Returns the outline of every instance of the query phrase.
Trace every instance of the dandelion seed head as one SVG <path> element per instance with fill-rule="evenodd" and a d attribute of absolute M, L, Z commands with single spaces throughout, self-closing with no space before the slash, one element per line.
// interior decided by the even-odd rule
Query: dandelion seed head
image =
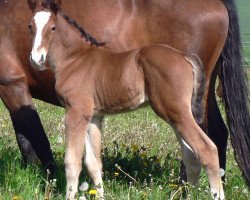
<path fill-rule="evenodd" d="M 243 194 L 247 194 L 246 195 L 248 194 L 248 190 L 247 189 L 243 189 L 242 193 L 243 191 Z"/>
<path fill-rule="evenodd" d="M 86 182 L 84 182 L 79 186 L 79 190 L 83 192 L 87 191 L 89 187 L 89 184 Z"/>
<path fill-rule="evenodd" d="M 222 178 L 225 174 L 225 170 L 221 168 L 220 169 L 220 175 Z"/>
<path fill-rule="evenodd" d="M 79 196 L 79 200 L 87 200 L 85 196 L 81 196 L 80 198 Z"/>

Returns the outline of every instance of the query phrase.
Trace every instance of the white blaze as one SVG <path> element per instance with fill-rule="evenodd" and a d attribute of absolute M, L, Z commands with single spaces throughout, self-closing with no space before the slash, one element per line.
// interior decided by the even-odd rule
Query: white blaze
<path fill-rule="evenodd" d="M 47 52 L 46 52 L 45 48 L 40 48 L 39 50 L 37 49 L 41 46 L 42 38 L 42 32 L 45 25 L 47 24 L 51 14 L 50 12 L 40 11 L 35 14 L 34 19 L 37 30 L 35 37 L 35 39 L 31 54 L 32 56 L 32 60 L 35 61 L 39 66 L 39 62 L 43 54 L 45 60 L 46 56 Z"/>

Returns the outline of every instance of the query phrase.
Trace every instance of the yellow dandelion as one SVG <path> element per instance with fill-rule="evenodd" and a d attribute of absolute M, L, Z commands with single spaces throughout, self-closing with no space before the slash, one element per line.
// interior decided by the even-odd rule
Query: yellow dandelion
<path fill-rule="evenodd" d="M 139 155 L 143 158 L 146 158 L 147 156 L 148 155 L 144 152 L 143 152 Z"/>
<path fill-rule="evenodd" d="M 169 184 L 169 187 L 178 187 L 178 185 L 176 184 Z"/>
<path fill-rule="evenodd" d="M 138 147 L 136 144 L 133 144 L 131 147 L 134 152 L 138 151 L 139 148 Z"/>
<path fill-rule="evenodd" d="M 114 176 L 118 176 L 120 174 L 118 172 L 114 172 Z"/>
<path fill-rule="evenodd" d="M 121 146 L 124 148 L 128 147 L 127 146 L 127 145 L 123 143 Z"/>
<path fill-rule="evenodd" d="M 96 195 L 97 194 L 97 190 L 92 189 L 92 190 L 89 191 L 89 194 L 92 195 Z"/>
<path fill-rule="evenodd" d="M 21 197 L 19 196 L 15 196 L 11 199 L 14 200 L 21 200 Z"/>

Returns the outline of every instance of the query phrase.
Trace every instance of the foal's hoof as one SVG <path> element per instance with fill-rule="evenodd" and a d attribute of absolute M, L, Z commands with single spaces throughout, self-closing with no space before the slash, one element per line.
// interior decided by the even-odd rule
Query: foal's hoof
<path fill-rule="evenodd" d="M 225 199 L 224 195 L 220 195 L 217 193 L 213 193 L 212 196 L 213 200 L 225 200 Z"/>

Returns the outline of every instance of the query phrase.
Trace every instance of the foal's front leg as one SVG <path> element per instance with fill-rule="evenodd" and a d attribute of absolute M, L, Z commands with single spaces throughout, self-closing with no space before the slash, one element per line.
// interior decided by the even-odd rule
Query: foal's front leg
<path fill-rule="evenodd" d="M 66 196 L 67 200 L 75 199 L 77 198 L 78 184 L 78 180 L 82 167 L 82 160 L 84 149 L 84 143 L 85 143 L 88 126 L 92 116 L 92 112 L 87 112 L 81 108 L 76 107 L 67 109 L 65 121 L 66 135 L 66 145 L 65 164 L 66 178 L 67 182 L 66 191 Z"/>

